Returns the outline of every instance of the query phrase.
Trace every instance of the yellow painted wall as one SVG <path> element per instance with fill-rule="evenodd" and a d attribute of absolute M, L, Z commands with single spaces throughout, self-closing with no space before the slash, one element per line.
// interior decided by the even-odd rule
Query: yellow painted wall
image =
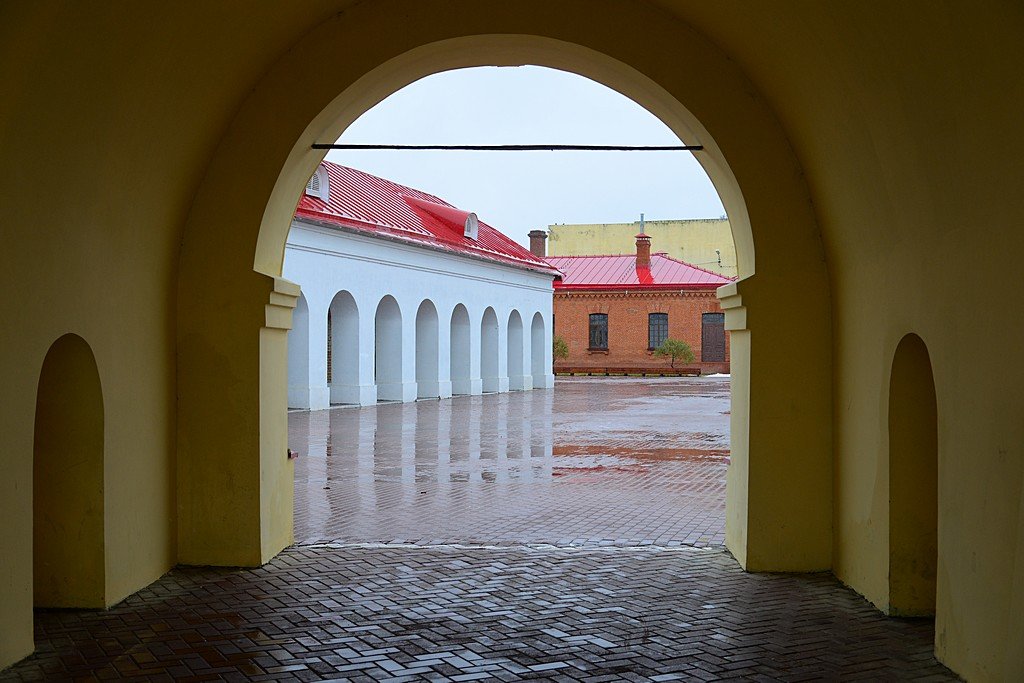
<path fill-rule="evenodd" d="M 316 136 L 334 132 L 402 83 L 435 70 L 474 63 L 546 63 L 587 73 L 641 101 L 663 119 L 684 122 L 677 100 L 704 124 L 708 162 L 733 224 L 740 277 L 727 310 L 744 341 L 733 340 L 734 374 L 748 372 L 750 389 L 734 397 L 749 416 L 743 466 L 730 471 L 729 545 L 749 568 L 827 568 L 882 608 L 888 593 L 888 380 L 896 345 L 909 331 L 920 335 L 930 354 L 938 405 L 939 507 L 936 647 L 941 659 L 970 680 L 1024 679 L 1024 363 L 1014 351 L 1024 334 L 1024 309 L 1016 299 L 1024 258 L 1023 158 L 1024 8 L 998 2 L 726 3 L 625 0 L 501 3 L 298 0 L 286 4 L 231 1 L 198 5 L 118 3 L 3 3 L 0 7 L 0 280 L 0 519 L 0 666 L 31 651 L 32 428 L 40 370 L 47 350 L 64 333 L 78 333 L 92 349 L 104 394 L 106 601 L 112 602 L 149 583 L 179 560 L 258 563 L 290 539 L 282 417 L 270 418 L 279 399 L 282 330 L 291 292 L 277 280 L 289 210 L 318 158 L 303 147 Z M 485 35 L 450 50 L 425 43 Z M 222 492 L 223 503 L 204 509 L 200 497 Z M 230 529 L 239 539 L 233 547 L 220 544 Z M 531 34 L 563 42 L 537 44 Z"/>
<path fill-rule="evenodd" d="M 664 252 L 672 257 L 728 277 L 736 277 L 738 273 L 736 254 L 731 227 L 726 219 L 645 220 L 644 230 L 652 239 L 651 252 Z M 547 253 L 552 256 L 598 254 L 635 254 L 635 236 L 640 230 L 639 221 L 634 223 L 604 224 L 558 224 L 548 226 Z"/>

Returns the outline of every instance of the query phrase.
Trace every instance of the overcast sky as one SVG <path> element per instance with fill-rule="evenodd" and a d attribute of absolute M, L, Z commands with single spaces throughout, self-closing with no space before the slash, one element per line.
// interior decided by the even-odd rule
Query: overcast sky
<path fill-rule="evenodd" d="M 526 246 L 528 231 L 557 223 L 607 223 L 636 221 L 642 211 L 648 220 L 724 216 L 724 208 L 705 173 L 689 152 L 569 152 L 335 151 L 328 152 L 329 159 L 433 194 L 463 209 L 476 212 L 480 218 Z M 677 137 L 659 120 L 631 100 L 602 85 L 576 75 L 539 67 L 487 67 L 436 73 L 397 92 L 367 112 L 348 128 L 338 142 L 393 144 L 606 144 L 651 145 L 681 144 Z"/>

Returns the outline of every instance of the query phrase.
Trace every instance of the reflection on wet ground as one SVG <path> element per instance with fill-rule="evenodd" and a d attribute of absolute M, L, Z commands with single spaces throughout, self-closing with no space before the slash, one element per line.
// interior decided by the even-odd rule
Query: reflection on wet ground
<path fill-rule="evenodd" d="M 295 542 L 374 542 L 590 545 L 721 545 L 724 537 L 724 494 L 729 442 L 729 384 L 727 378 L 559 378 L 555 389 L 512 393 L 289 414 L 290 447 L 302 453 L 296 465 Z"/>

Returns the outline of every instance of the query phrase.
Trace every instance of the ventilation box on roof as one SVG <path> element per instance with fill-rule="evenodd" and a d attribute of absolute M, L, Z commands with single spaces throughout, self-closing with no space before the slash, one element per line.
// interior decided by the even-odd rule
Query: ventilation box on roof
<path fill-rule="evenodd" d="M 471 239 L 476 240 L 478 239 L 478 232 L 479 226 L 477 214 L 471 212 L 467 215 L 465 223 L 464 236 Z"/>
<path fill-rule="evenodd" d="M 305 194 L 315 197 L 327 202 L 329 198 L 329 182 L 328 175 L 325 168 L 321 165 L 311 177 L 307 183 L 305 190 Z"/>

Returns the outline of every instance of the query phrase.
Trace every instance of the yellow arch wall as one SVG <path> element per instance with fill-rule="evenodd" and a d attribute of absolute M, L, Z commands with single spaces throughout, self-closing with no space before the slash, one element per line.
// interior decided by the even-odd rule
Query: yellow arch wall
<path fill-rule="evenodd" d="M 265 478 L 287 478 L 275 455 L 284 445 L 283 393 L 266 387 L 244 386 L 253 372 L 238 364 L 280 363 L 284 353 L 260 357 L 253 341 L 260 307 L 267 301 L 267 290 L 254 287 L 237 245 L 256 230 L 256 217 L 263 207 L 255 267 L 270 276 L 280 273 L 283 241 L 298 193 L 322 155 L 309 149 L 312 142 L 336 137 L 350 121 L 398 87 L 437 70 L 470 65 L 537 63 L 585 73 L 633 97 L 664 119 L 683 139 L 699 139 L 707 149 L 700 157 L 721 192 L 741 245 L 742 296 L 758 305 L 744 320 L 758 337 L 752 348 L 756 406 L 733 411 L 737 420 L 749 415 L 750 441 L 759 445 L 748 477 L 745 444 L 738 438 L 734 446 L 729 545 L 743 565 L 752 569 L 804 570 L 829 568 L 831 550 L 829 384 L 829 343 L 827 281 L 806 191 L 774 119 L 749 96 L 749 86 L 714 49 L 694 36 L 685 43 L 662 41 L 671 55 L 644 54 L 653 73 L 673 62 L 707 63 L 699 77 L 673 81 L 674 73 L 659 74 L 678 91 L 677 99 L 643 73 L 588 48 L 525 33 L 548 33 L 555 11 L 544 2 L 531 14 L 508 8 L 500 15 L 475 3 L 448 3 L 446 12 L 420 5 L 422 16 L 406 15 L 415 32 L 392 31 L 395 41 L 364 46 L 351 70 L 339 68 L 310 79 L 308 65 L 330 62 L 340 45 L 348 46 L 393 24 L 392 9 L 383 3 L 354 11 L 311 32 L 267 76 L 240 110 L 207 174 L 186 229 L 179 300 L 189 302 L 179 318 L 179 549 L 186 562 L 227 564 L 251 563 L 275 553 L 290 537 L 290 510 L 263 511 L 265 524 L 245 538 L 227 533 L 252 518 L 250 508 L 264 483 L 253 480 L 231 488 L 234 500 L 212 511 L 208 506 L 230 477 L 251 471 L 259 440 L 270 445 L 260 460 Z M 735 151 L 727 163 L 717 141 L 677 101 L 684 93 L 690 102 L 707 108 L 702 120 L 715 122 Z M 784 378 L 783 336 L 789 353 L 798 350 L 819 371 L 795 385 Z M 808 316 L 776 303 L 811 280 L 819 283 L 805 294 Z M 639 32 L 665 30 L 663 15 L 642 15 L 629 13 Z M 755 275 L 751 222 L 776 239 L 757 249 L 760 266 Z M 793 252 L 819 267 L 797 275 L 785 268 Z M 255 429 L 245 421 L 256 413 L 257 396 L 267 415 L 281 415 Z M 245 168 L 252 181 L 242 192 L 235 181 L 236 168 Z M 224 429 L 226 406 L 242 406 L 238 416 L 225 421 L 238 430 Z M 601 36 L 577 31 L 578 42 L 600 41 Z M 192 289 L 201 280 L 207 295 L 200 298 Z M 739 196 L 748 179 L 754 194 Z M 769 182 L 762 180 L 765 168 L 774 169 Z M 239 230 L 233 234 L 222 228 L 228 221 Z M 745 378 L 741 353 L 736 374 Z M 741 106 L 747 114 L 741 122 L 734 119 Z M 264 189 L 276 176 L 278 180 L 268 196 Z M 221 426 L 215 437 L 209 436 L 214 421 Z M 615 43 L 600 47 L 619 52 Z M 211 277 L 222 280 L 210 289 Z M 437 21 L 435 33 L 425 29 Z M 740 168 L 747 177 L 732 176 Z"/>
<path fill-rule="evenodd" d="M 1021 192 L 1024 10 L 1009 3 L 704 3 L 628 0 L 552 3 L 249 2 L 229 1 L 182 8 L 175 4 L 11 3 L 0 4 L 0 278 L 4 293 L 0 331 L 0 472 L 0 666 L 31 650 L 30 516 L 32 417 L 42 359 L 52 341 L 70 330 L 90 340 L 104 391 L 107 600 L 136 591 L 189 553 L 180 528 L 178 484 L 236 449 L 276 450 L 280 434 L 219 443 L 206 412 L 178 404 L 177 396 L 203 389 L 192 381 L 205 371 L 233 388 L 226 403 L 205 405 L 250 422 L 238 430 L 257 434 L 260 411 L 274 415 L 277 398 L 260 392 L 280 381 L 259 359 L 279 353 L 294 289 L 273 279 L 275 238 L 256 248 L 263 210 L 275 188 L 303 182 L 299 164 L 289 179 L 276 176 L 300 142 L 294 134 L 327 105 L 326 92 L 419 45 L 461 34 L 509 33 L 543 35 L 592 48 L 644 74 L 677 97 L 706 125 L 740 184 L 752 229 L 746 279 L 731 298 L 733 322 L 751 330 L 734 336 L 733 354 L 749 352 L 753 369 L 775 362 L 771 373 L 750 378 L 749 399 L 738 391 L 734 415 L 749 409 L 751 446 L 771 440 L 777 420 L 801 413 L 812 427 L 805 436 L 833 454 L 834 509 L 830 549 L 791 548 L 804 567 L 820 562 L 880 606 L 887 592 L 885 410 L 889 361 L 902 336 L 912 330 L 928 340 L 940 413 L 938 654 L 964 676 L 983 680 L 1024 678 L 1024 419 L 1024 363 L 1013 354 L 1024 331 L 1024 310 L 1015 299 L 1024 255 L 1024 196 Z M 731 525 L 761 539 L 790 530 L 754 512 L 791 487 L 817 491 L 806 468 L 786 460 L 791 443 L 772 445 L 779 461 L 767 473 L 734 470 L 729 477 L 766 484 L 746 511 L 733 504 Z M 236 514 L 289 506 L 242 458 L 229 484 L 251 494 Z M 807 307 L 776 311 L 771 301 L 789 282 L 773 254 L 783 244 L 811 257 L 785 261 L 800 280 Z M 288 538 L 266 520 L 233 551 L 255 563 Z M 785 400 L 761 407 L 780 383 L 810 388 L 813 406 Z M 219 216 L 229 228 L 195 242 L 199 215 Z M 246 332 L 210 341 L 200 330 L 221 320 Z M 807 340 L 784 332 L 808 318 L 822 331 Z M 334 27 L 348 38 L 328 52 L 320 39 Z M 288 472 L 275 458 L 263 476 L 286 480 Z M 312 53 L 329 58 L 301 71 L 295 61 Z M 775 159 L 782 171 L 771 175 L 756 166 L 761 158 Z M 668 107 L 647 92 L 645 104 L 664 117 Z M 387 85 L 352 100 L 364 103 L 387 94 Z M 304 94 L 292 109 L 280 106 L 295 89 Z M 248 136 L 279 123 L 280 132 L 261 139 Z M 780 183 L 803 202 L 772 195 Z M 751 538 L 732 535 L 733 547 L 750 548 Z M 433 56 L 420 65 L 423 73 L 441 65 Z M 808 504 L 830 508 L 828 492 Z"/>

